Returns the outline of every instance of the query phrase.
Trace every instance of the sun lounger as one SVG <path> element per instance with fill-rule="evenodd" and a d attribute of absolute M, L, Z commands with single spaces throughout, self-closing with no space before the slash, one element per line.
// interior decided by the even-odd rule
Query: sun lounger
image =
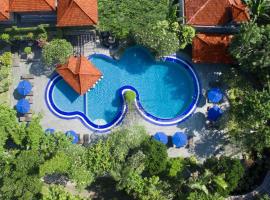
<path fill-rule="evenodd" d="M 31 122 L 32 118 L 32 115 L 30 114 L 26 114 L 26 115 L 19 118 L 19 121 L 22 122 Z"/>
<path fill-rule="evenodd" d="M 76 134 L 78 138 L 78 144 L 82 144 L 82 140 L 81 139 L 80 134 Z"/>
<path fill-rule="evenodd" d="M 90 142 L 90 138 L 89 134 L 84 134 L 83 137 L 83 144 L 89 144 Z"/>
<path fill-rule="evenodd" d="M 194 146 L 193 136 L 190 136 L 188 139 L 188 148 L 193 148 Z"/>
<path fill-rule="evenodd" d="M 30 102 L 28 103 L 33 104 L 33 96 L 27 96 L 26 99 Z"/>
<path fill-rule="evenodd" d="M 33 96 L 33 91 L 30 92 L 30 93 L 25 96 Z"/>
<path fill-rule="evenodd" d="M 25 74 L 21 76 L 21 79 L 34 79 L 34 76 L 31 74 Z"/>

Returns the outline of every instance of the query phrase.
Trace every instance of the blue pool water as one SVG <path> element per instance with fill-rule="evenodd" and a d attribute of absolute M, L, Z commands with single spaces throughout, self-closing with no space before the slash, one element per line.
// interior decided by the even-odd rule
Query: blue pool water
<path fill-rule="evenodd" d="M 119 61 L 113 60 L 100 55 L 93 55 L 89 58 L 94 65 L 101 71 L 104 77 L 97 85 L 96 87 L 88 92 L 84 96 L 80 96 L 62 79 L 57 81 L 52 91 L 52 98 L 55 105 L 59 110 L 66 112 L 71 112 L 78 111 L 84 114 L 92 122 L 98 119 L 102 119 L 109 123 L 113 121 L 122 108 L 121 96 L 118 91 L 122 86 L 128 85 L 133 87 L 138 91 L 141 105 L 146 112 L 155 117 L 165 119 L 171 119 L 180 115 L 188 109 L 192 103 L 194 92 L 196 86 L 189 71 L 185 67 L 178 63 L 168 62 L 156 62 L 148 51 L 140 46 L 127 49 Z"/>

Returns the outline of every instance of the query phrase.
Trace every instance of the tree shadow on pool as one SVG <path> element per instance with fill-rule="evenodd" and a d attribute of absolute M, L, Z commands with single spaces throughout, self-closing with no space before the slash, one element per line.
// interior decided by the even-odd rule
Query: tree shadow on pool
<path fill-rule="evenodd" d="M 147 53 L 144 52 L 146 51 L 140 51 L 134 52 L 127 54 L 128 51 L 127 50 L 117 62 L 117 64 L 120 69 L 124 69 L 128 72 L 132 74 L 143 74 L 151 65 L 155 63 L 155 62 L 151 56 Z"/>
<path fill-rule="evenodd" d="M 191 96 L 193 95 L 193 91 L 188 90 L 187 87 L 189 85 L 185 84 L 189 81 L 189 78 L 187 77 L 182 77 L 182 78 L 186 78 L 183 80 L 181 80 L 181 76 L 182 75 L 178 73 L 181 72 L 177 66 L 168 66 L 168 68 L 166 76 L 164 77 L 164 81 L 171 86 L 171 94 L 170 94 L 172 99 L 186 99 L 185 95 L 189 95 Z M 190 89 L 194 88 L 194 86 L 190 88 Z M 183 93 L 183 91 L 186 91 L 186 93 Z M 193 85 L 193 82 L 192 83 Z"/>

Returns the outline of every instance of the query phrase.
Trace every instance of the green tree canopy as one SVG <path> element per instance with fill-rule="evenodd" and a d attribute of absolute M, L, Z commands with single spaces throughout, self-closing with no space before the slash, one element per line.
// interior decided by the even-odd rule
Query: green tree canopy
<path fill-rule="evenodd" d="M 263 26 L 259 26 L 255 23 L 246 23 L 241 26 L 240 33 L 234 37 L 230 47 L 230 52 L 237 61 L 241 68 L 247 72 L 257 77 L 257 79 L 261 81 L 261 83 L 265 85 L 269 81 L 270 71 L 270 25 Z"/>
<path fill-rule="evenodd" d="M 57 64 L 63 64 L 67 61 L 68 57 L 72 55 L 73 51 L 73 47 L 72 47 L 71 43 L 70 43 L 63 39 L 54 39 L 43 47 L 42 54 L 43 61 L 47 67 L 51 68 L 51 69 Z"/>

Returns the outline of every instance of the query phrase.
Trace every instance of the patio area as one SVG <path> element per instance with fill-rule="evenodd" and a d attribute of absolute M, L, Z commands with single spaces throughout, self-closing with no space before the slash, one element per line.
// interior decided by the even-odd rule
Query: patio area
<path fill-rule="evenodd" d="M 160 126 L 154 125 L 146 121 L 135 111 L 129 112 L 128 114 L 120 126 L 142 125 L 145 127 L 149 134 L 153 135 L 157 132 L 161 131 L 170 136 L 179 131 L 183 132 L 190 136 L 194 137 L 194 148 L 169 148 L 168 153 L 170 157 L 187 157 L 193 155 L 197 157 L 201 161 L 210 156 L 222 154 L 231 155 L 235 153 L 230 147 L 220 148 L 226 140 L 222 131 L 214 129 L 209 129 L 206 125 L 207 107 L 214 105 L 208 103 L 205 97 L 208 89 L 210 89 L 209 83 L 218 79 L 220 75 L 226 70 L 226 66 L 222 65 L 211 65 L 193 64 L 201 83 L 203 97 L 201 97 L 198 107 L 193 115 L 184 122 L 176 126 Z M 52 74 L 44 69 L 40 60 L 41 56 L 40 50 L 34 49 L 33 59 L 29 60 L 22 59 L 18 56 L 14 56 L 14 63 L 18 63 L 20 64 L 13 67 L 13 74 L 14 80 L 11 89 L 12 93 L 15 90 L 20 80 L 21 75 L 26 74 L 31 74 L 34 76 L 33 83 L 33 103 L 31 107 L 35 114 L 42 114 L 41 124 L 44 129 L 53 128 L 57 131 L 65 132 L 69 130 L 73 130 L 80 134 L 81 138 L 85 134 L 90 134 L 90 141 L 99 137 L 99 133 L 95 133 L 84 126 L 79 119 L 64 120 L 54 115 L 48 108 L 45 101 L 45 90 L 48 82 Z M 95 52 L 110 55 L 109 49 L 105 49 L 98 46 L 94 50 Z M 18 99 L 13 93 L 11 96 L 12 101 L 11 102 L 12 106 L 16 105 Z M 224 109 L 228 108 L 228 103 L 225 98 L 221 106 Z M 85 52 L 86 56 L 93 53 L 93 48 L 89 48 L 89 51 Z M 190 62 L 190 58 L 184 54 L 179 55 Z"/>

